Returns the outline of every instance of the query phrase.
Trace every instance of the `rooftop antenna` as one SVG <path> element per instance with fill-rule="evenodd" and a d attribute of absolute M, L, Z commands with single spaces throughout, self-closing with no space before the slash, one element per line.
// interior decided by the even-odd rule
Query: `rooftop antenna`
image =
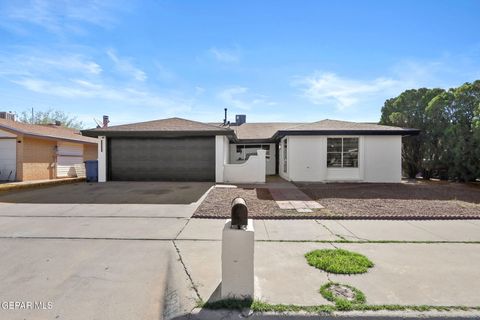
<path fill-rule="evenodd" d="M 225 114 L 223 124 L 224 125 L 228 124 L 227 123 L 227 108 L 224 108 L 224 112 Z"/>
<path fill-rule="evenodd" d="M 97 125 L 97 128 L 101 128 L 103 125 L 104 124 L 100 121 L 94 118 L 93 119 Z"/>

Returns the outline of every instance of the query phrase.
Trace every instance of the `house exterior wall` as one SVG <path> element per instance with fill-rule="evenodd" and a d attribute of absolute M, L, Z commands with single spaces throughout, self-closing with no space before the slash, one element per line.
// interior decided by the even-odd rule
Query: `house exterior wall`
<path fill-rule="evenodd" d="M 229 156 L 230 160 L 229 163 L 234 164 L 240 164 L 245 162 L 245 160 L 240 160 L 241 154 L 237 153 L 237 146 L 243 146 L 256 145 L 269 146 L 270 150 L 269 151 L 269 155 L 266 159 L 266 175 L 276 175 L 276 149 L 274 143 L 252 143 L 250 144 L 230 144 L 229 149 Z"/>
<path fill-rule="evenodd" d="M 401 182 L 402 172 L 402 157 L 401 152 L 402 144 L 402 140 L 401 136 L 365 136 L 364 141 L 365 168 L 364 175 L 364 180 L 367 182 L 392 182 L 394 183 Z"/>
<path fill-rule="evenodd" d="M 287 150 L 288 154 L 287 162 L 288 161 L 289 176 L 290 180 L 297 181 L 322 181 L 326 179 L 326 143 L 324 137 L 314 136 L 292 136 L 288 138 Z"/>
<path fill-rule="evenodd" d="M 37 139 L 24 136 L 23 143 L 22 181 L 34 180 L 53 179 L 56 177 L 55 163 L 56 161 L 56 153 L 55 151 L 57 143 L 55 140 L 51 140 Z"/>
<path fill-rule="evenodd" d="M 23 151 L 24 141 L 23 136 L 18 136 L 16 140 L 17 140 L 16 151 L 16 181 L 23 181 Z"/>
<path fill-rule="evenodd" d="M 355 136 L 359 138 L 358 168 L 327 168 L 327 136 L 289 136 L 282 139 L 280 147 L 279 170 L 280 176 L 287 180 L 294 181 L 317 182 L 339 182 L 348 181 L 381 182 L 401 182 L 401 136 Z M 283 172 L 284 141 L 287 138 L 287 172 Z"/>
<path fill-rule="evenodd" d="M 98 156 L 98 146 L 94 144 L 84 144 L 83 147 L 83 155 L 84 161 L 91 160 L 97 160 Z"/>

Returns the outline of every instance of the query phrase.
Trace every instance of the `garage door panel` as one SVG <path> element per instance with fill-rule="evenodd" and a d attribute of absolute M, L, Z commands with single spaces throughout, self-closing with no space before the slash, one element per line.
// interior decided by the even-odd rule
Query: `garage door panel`
<path fill-rule="evenodd" d="M 15 180 L 16 176 L 16 143 L 17 145 L 16 139 L 0 139 L 0 181 L 11 181 Z"/>
<path fill-rule="evenodd" d="M 195 138 L 190 138 L 154 139 L 153 138 L 133 139 L 111 138 L 109 148 L 109 159 L 111 180 L 146 181 L 214 181 L 215 175 L 215 141 L 213 137 L 201 137 Z"/>

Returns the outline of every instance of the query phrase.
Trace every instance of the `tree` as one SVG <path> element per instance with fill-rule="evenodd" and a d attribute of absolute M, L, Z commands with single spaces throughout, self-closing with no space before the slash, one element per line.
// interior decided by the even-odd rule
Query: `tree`
<path fill-rule="evenodd" d="M 395 98 L 389 99 L 385 102 L 382 112 L 380 123 L 390 125 L 420 129 L 421 133 L 417 136 L 404 138 L 402 154 L 404 167 L 408 176 L 412 178 L 420 171 L 426 180 L 433 176 L 448 179 L 463 181 L 473 181 L 480 177 L 480 79 L 472 83 L 467 83 L 457 88 L 452 88 L 447 91 L 440 89 L 414 89 L 405 91 Z"/>
<path fill-rule="evenodd" d="M 478 135 L 476 124 L 478 121 L 478 110 L 480 103 L 480 80 L 473 83 L 467 83 L 457 88 L 453 88 L 433 99 L 427 108 L 427 112 L 431 117 L 436 128 L 444 127 L 443 136 L 438 150 L 441 154 L 439 159 L 439 163 L 448 168 L 448 174 L 450 178 L 462 181 L 471 181 L 480 176 L 480 138 Z"/>
<path fill-rule="evenodd" d="M 415 128 L 421 130 L 420 134 L 416 136 L 407 137 L 403 139 L 403 145 L 402 154 L 403 166 L 409 178 L 414 178 L 419 172 L 423 171 L 424 177 L 428 178 L 429 174 L 424 163 L 430 161 L 425 151 L 425 147 L 428 145 L 427 141 L 432 138 L 428 134 L 430 127 L 430 123 L 426 117 L 425 110 L 429 102 L 436 96 L 445 91 L 442 89 L 432 89 L 422 88 L 408 90 L 402 93 L 397 98 L 388 99 L 383 106 L 380 123 L 386 125 Z"/>
<path fill-rule="evenodd" d="M 45 111 L 34 111 L 32 116 L 32 111 L 23 111 L 19 116 L 19 121 L 32 124 L 51 124 L 57 121 L 61 122 L 61 126 L 81 130 L 84 126 L 83 122 L 78 120 L 76 116 L 70 116 L 66 113 L 62 111 L 58 110 L 49 109 Z"/>

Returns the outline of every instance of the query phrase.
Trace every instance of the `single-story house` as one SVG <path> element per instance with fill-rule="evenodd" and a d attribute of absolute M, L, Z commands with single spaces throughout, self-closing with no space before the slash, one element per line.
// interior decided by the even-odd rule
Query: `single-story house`
<path fill-rule="evenodd" d="M 7 119 L 0 118 L 0 181 L 21 181 L 38 180 L 62 178 L 76 175 L 74 164 L 82 164 L 86 160 L 97 160 L 97 139 L 83 136 L 79 131 L 62 127 L 59 123 L 48 125 L 34 125 L 16 121 L 12 117 Z"/>
<path fill-rule="evenodd" d="M 237 121 L 231 124 L 226 121 L 222 123 L 206 123 L 177 118 L 173 118 L 93 129 L 83 131 L 84 136 L 99 137 L 99 181 L 118 180 L 173 180 L 231 182 L 265 182 L 265 175 L 278 174 L 286 180 L 295 181 L 330 182 L 348 181 L 371 182 L 399 182 L 401 178 L 401 162 L 402 136 L 419 134 L 418 130 L 367 123 L 360 123 L 332 120 L 326 120 L 310 123 L 246 123 L 246 115 L 237 115 Z"/>

